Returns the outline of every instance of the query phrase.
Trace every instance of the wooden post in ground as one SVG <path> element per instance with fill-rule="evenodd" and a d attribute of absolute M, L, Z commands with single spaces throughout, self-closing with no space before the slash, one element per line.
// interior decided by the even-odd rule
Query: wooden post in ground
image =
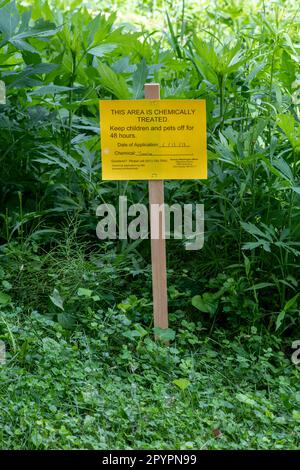
<path fill-rule="evenodd" d="M 163 180 L 149 180 L 149 197 L 150 219 L 151 249 L 152 271 L 153 304 L 154 326 L 164 329 L 168 328 L 168 309 L 167 286 L 166 260 L 165 227 L 164 194 L 164 185 Z M 145 99 L 160 99 L 160 85 L 155 83 L 145 84 Z M 152 204 L 162 205 L 161 218 L 151 216 Z M 154 240 L 153 236 L 158 233 L 160 238 Z"/>

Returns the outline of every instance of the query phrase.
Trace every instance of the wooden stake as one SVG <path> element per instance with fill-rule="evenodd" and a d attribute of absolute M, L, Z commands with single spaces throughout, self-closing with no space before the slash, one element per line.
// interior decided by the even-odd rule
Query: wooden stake
<path fill-rule="evenodd" d="M 152 271 L 153 306 L 154 326 L 164 329 L 168 328 L 168 310 L 167 287 L 166 260 L 165 231 L 164 193 L 164 184 L 162 180 L 149 180 L 149 196 L 150 218 L 151 249 Z M 145 84 L 144 90 L 145 92 L 145 99 L 160 99 L 160 85 L 155 83 Z M 157 204 L 162 205 L 161 219 L 151 216 L 152 210 L 152 204 Z M 160 238 L 154 240 L 153 236 L 158 233 Z"/>

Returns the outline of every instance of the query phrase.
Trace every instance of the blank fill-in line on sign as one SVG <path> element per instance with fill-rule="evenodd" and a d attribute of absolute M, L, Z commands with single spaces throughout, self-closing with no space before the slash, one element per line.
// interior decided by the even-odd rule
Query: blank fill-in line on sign
<path fill-rule="evenodd" d="M 154 154 L 147 153 L 143 154 L 137 154 L 140 156 L 148 155 L 149 156 L 192 156 L 195 154 Z"/>

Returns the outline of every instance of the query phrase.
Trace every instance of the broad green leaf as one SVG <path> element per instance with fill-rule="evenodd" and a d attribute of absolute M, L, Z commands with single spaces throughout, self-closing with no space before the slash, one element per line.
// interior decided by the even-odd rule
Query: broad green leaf
<path fill-rule="evenodd" d="M 157 327 L 155 327 L 154 329 L 153 327 L 154 333 L 158 339 L 164 342 L 172 341 L 175 339 L 175 335 L 176 335 L 175 331 L 169 328 L 164 329 Z"/>
<path fill-rule="evenodd" d="M 73 328 L 75 324 L 75 320 L 73 316 L 67 313 L 61 313 L 57 315 L 57 319 L 60 324 L 66 329 L 73 329 Z"/>
<path fill-rule="evenodd" d="M 60 167 L 65 170 L 66 168 L 67 170 L 68 166 L 67 164 L 62 162 L 57 158 L 50 156 L 49 157 L 41 158 L 37 158 L 32 161 L 48 165 L 56 165 Z"/>
<path fill-rule="evenodd" d="M 172 383 L 182 390 L 185 390 L 191 383 L 188 379 L 184 378 L 179 378 L 181 379 L 174 379 Z"/>
<path fill-rule="evenodd" d="M 48 84 L 50 85 L 43 86 L 37 89 L 30 92 L 29 95 L 33 95 L 40 96 L 50 94 L 66 93 L 67 92 L 74 89 L 75 88 L 70 87 L 54 85 L 52 84 Z"/>
<path fill-rule="evenodd" d="M 283 131 L 285 133 L 289 140 L 293 140 L 293 137 L 295 125 L 295 120 L 291 113 L 287 113 L 285 114 L 279 114 L 277 117 L 277 123 L 278 125 Z"/>
<path fill-rule="evenodd" d="M 51 296 L 50 297 L 49 295 L 50 299 L 55 306 L 62 310 L 64 310 L 63 304 L 63 300 L 60 295 L 59 291 L 58 291 L 55 287 Z"/>
<path fill-rule="evenodd" d="M 108 43 L 104 43 L 95 47 L 94 47 L 88 51 L 88 53 L 97 57 L 102 57 L 116 49 L 117 45 L 116 44 Z"/>
<path fill-rule="evenodd" d="M 257 402 L 248 396 L 242 393 L 237 393 L 236 395 L 236 399 L 241 402 L 245 404 L 249 405 L 253 407 L 257 406 Z"/>
<path fill-rule="evenodd" d="M 300 410 L 293 410 L 292 415 L 293 419 L 296 421 L 300 422 Z"/>
<path fill-rule="evenodd" d="M 298 187 L 292 186 L 291 189 L 298 194 L 300 194 L 300 187 Z"/>
<path fill-rule="evenodd" d="M 37 49 L 35 48 L 30 44 L 23 40 L 14 38 L 10 40 L 10 43 L 17 49 L 23 51 L 27 51 L 36 54 L 38 53 Z"/>
<path fill-rule="evenodd" d="M 37 75 L 44 74 L 51 71 L 56 69 L 58 66 L 57 64 L 37 63 L 34 65 L 29 65 L 21 72 L 17 72 L 17 71 L 10 73 L 9 77 L 17 77 L 8 85 L 13 88 L 20 88 L 41 86 L 44 85 L 42 81 L 37 79 Z M 27 51 L 27 53 L 32 54 Z M 30 92 L 33 93 L 35 92 Z"/>
<path fill-rule="evenodd" d="M 232 50 L 233 57 L 230 59 L 229 64 L 224 67 L 224 72 L 227 73 L 231 73 L 238 69 L 247 59 L 245 56 L 244 51 L 239 49 L 239 44 L 238 46 L 237 44 L 236 49 Z"/>
<path fill-rule="evenodd" d="M 41 74 L 46 74 L 51 72 L 59 67 L 59 64 L 51 63 L 43 63 L 41 62 L 34 65 L 30 65 L 25 68 L 24 73 L 28 74 L 26 75 Z"/>
<path fill-rule="evenodd" d="M 207 64 L 208 68 L 215 76 L 216 78 L 216 71 L 219 61 L 219 59 L 217 53 L 212 44 L 213 43 L 208 43 L 194 35 L 193 40 L 193 44 L 195 48 L 196 52 L 203 62 L 205 64 Z"/>
<path fill-rule="evenodd" d="M 300 293 L 298 293 L 294 296 L 285 304 L 284 309 L 286 311 L 287 311 L 294 306 L 294 305 L 298 299 L 300 295 Z"/>
<path fill-rule="evenodd" d="M 4 292 L 0 291 L 0 304 L 2 305 L 6 305 L 10 303 L 11 301 L 11 297 L 7 294 Z"/>
<path fill-rule="evenodd" d="M 300 295 L 300 293 L 297 293 L 297 294 L 287 301 L 283 309 L 279 314 L 276 320 L 276 331 L 278 330 L 283 322 L 284 319 L 287 312 L 294 306 L 298 299 Z"/>
<path fill-rule="evenodd" d="M 30 433 L 30 440 L 34 447 L 38 449 L 42 444 L 44 440 L 44 438 L 42 434 L 37 431 L 39 430 L 35 429 Z"/>
<path fill-rule="evenodd" d="M 256 238 L 261 238 L 269 240 L 267 241 L 272 241 L 272 238 L 268 232 L 265 233 L 260 230 L 257 226 L 251 223 L 240 222 L 243 229 Z"/>
<path fill-rule="evenodd" d="M 76 159 L 72 157 L 59 147 L 51 144 L 48 146 L 49 150 L 47 154 L 46 153 L 41 151 L 39 152 L 40 154 L 45 156 L 45 158 L 38 158 L 34 160 L 41 163 L 45 163 L 49 165 L 57 165 L 65 169 L 69 167 L 73 168 L 73 170 L 77 170 L 79 166 L 79 164 Z M 49 155 L 50 149 L 51 150 L 58 154 L 58 157 L 53 156 Z"/>
<path fill-rule="evenodd" d="M 15 2 L 16 1 L 12 1 L 0 9 L 0 30 L 4 35 L 5 39 L 9 40 L 13 35 L 18 25 L 20 20 L 20 16 L 16 7 Z"/>
<path fill-rule="evenodd" d="M 39 27 L 37 28 L 31 28 L 27 31 L 22 32 L 17 34 L 13 36 L 12 40 L 18 40 L 28 38 L 43 38 L 52 36 L 56 34 L 60 29 L 61 28 L 55 28 L 53 27 L 54 25 L 50 23 L 45 22 L 44 24 L 44 28 Z"/>
<path fill-rule="evenodd" d="M 101 83 L 103 87 L 114 95 L 119 99 L 129 99 L 130 95 L 128 87 L 126 82 L 123 76 L 117 74 L 109 67 L 103 63 L 99 63 L 98 68 Z"/>
<path fill-rule="evenodd" d="M 270 160 L 263 155 L 261 154 L 260 153 L 259 157 L 263 162 L 265 167 L 273 174 L 278 177 L 284 180 L 285 181 L 290 181 L 289 178 L 288 178 L 272 164 Z"/>
<path fill-rule="evenodd" d="M 193 39 L 192 45 L 193 45 L 195 50 L 195 54 L 191 56 L 198 70 L 204 79 L 208 80 L 211 84 L 218 84 L 218 77 L 216 72 L 216 68 L 218 63 L 218 58 L 215 51 L 212 46 L 200 39 L 195 36 Z"/>
<path fill-rule="evenodd" d="M 214 294 L 210 293 L 205 293 L 201 296 L 202 295 L 197 295 L 192 298 L 192 305 L 196 308 L 202 312 L 211 314 L 212 315 L 217 311 L 218 305 L 218 300 Z"/>
<path fill-rule="evenodd" d="M 134 326 L 134 327 L 139 334 L 141 338 L 142 337 L 143 337 L 147 335 L 148 334 L 147 330 L 144 329 L 139 323 L 135 323 Z"/>
<path fill-rule="evenodd" d="M 287 162 L 282 158 L 278 158 L 280 159 L 274 159 L 272 160 L 272 164 L 285 176 L 287 180 L 292 181 L 293 181 L 293 174 L 291 169 Z"/>
<path fill-rule="evenodd" d="M 44 352 L 51 354 L 59 354 L 61 349 L 59 342 L 52 338 L 48 337 L 44 337 L 42 340 L 42 345 Z"/>
<path fill-rule="evenodd" d="M 266 251 L 269 252 L 271 251 L 270 246 L 271 245 L 267 242 L 262 241 L 264 240 L 258 240 L 260 241 L 252 242 L 247 242 L 242 245 L 242 249 L 245 250 L 252 250 L 258 248 L 262 248 Z"/>
<path fill-rule="evenodd" d="M 279 329 L 284 320 L 286 313 L 285 309 L 284 311 L 283 309 L 279 314 L 276 320 L 276 332 Z"/>
<path fill-rule="evenodd" d="M 255 63 L 254 67 L 252 68 L 250 73 L 249 74 L 246 79 L 247 83 L 250 84 L 259 73 L 264 69 L 267 64 L 267 61 L 265 60 L 260 63 Z"/>
<path fill-rule="evenodd" d="M 249 277 L 251 267 L 251 263 L 249 259 L 246 255 L 243 254 L 244 260 L 244 264 L 245 268 L 246 276 Z"/>
<path fill-rule="evenodd" d="M 5 288 L 3 289 L 10 290 L 12 289 L 12 284 L 6 280 L 3 280 L 2 282 L 2 286 Z"/>
<path fill-rule="evenodd" d="M 142 98 L 143 95 L 144 85 L 146 82 L 148 75 L 148 68 L 145 59 L 143 58 L 141 62 L 137 64 L 137 66 L 136 70 L 133 75 L 133 83 L 132 87 L 133 91 L 133 99 L 138 99 Z"/>
<path fill-rule="evenodd" d="M 122 333 L 122 336 L 126 337 L 131 340 L 137 338 L 141 337 L 140 336 L 140 333 L 136 330 L 129 330 L 131 331 L 126 331 Z"/>
<path fill-rule="evenodd" d="M 117 306 L 118 308 L 124 312 L 128 311 L 128 310 L 132 309 L 132 305 L 129 303 L 119 303 Z"/>
<path fill-rule="evenodd" d="M 78 296 L 82 296 L 88 298 L 90 298 L 91 297 L 93 292 L 89 289 L 79 287 L 77 292 Z"/>
<path fill-rule="evenodd" d="M 117 12 L 113 12 L 108 18 L 105 14 L 99 14 L 89 23 L 88 28 L 88 32 L 89 30 L 87 41 L 88 39 L 88 44 L 92 46 L 96 46 L 103 41 L 108 37 L 111 37 L 111 32 L 112 28 L 117 16 Z"/>

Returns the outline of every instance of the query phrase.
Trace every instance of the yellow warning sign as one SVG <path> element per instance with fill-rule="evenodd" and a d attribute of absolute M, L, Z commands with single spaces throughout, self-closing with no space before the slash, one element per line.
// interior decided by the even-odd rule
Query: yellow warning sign
<path fill-rule="evenodd" d="M 205 100 L 154 100 L 122 100 L 114 101 L 100 100 L 100 115 L 102 166 L 102 180 L 144 180 L 177 179 L 207 179 L 206 132 L 206 115 Z"/>

